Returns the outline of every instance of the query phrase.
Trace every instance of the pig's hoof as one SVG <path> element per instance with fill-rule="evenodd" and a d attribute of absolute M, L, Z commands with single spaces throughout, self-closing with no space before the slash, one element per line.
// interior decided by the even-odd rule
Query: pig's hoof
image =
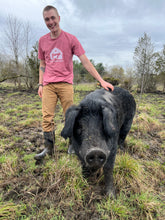
<path fill-rule="evenodd" d="M 43 164 L 43 159 L 39 160 L 35 160 L 35 165 L 39 165 Z"/>
<path fill-rule="evenodd" d="M 112 199 L 116 199 L 116 194 L 114 190 L 109 190 L 107 191 L 106 189 L 105 194 L 105 196 L 111 198 Z"/>
<path fill-rule="evenodd" d="M 108 198 L 115 199 L 116 199 L 116 195 L 115 192 L 110 192 L 108 196 L 110 197 Z"/>

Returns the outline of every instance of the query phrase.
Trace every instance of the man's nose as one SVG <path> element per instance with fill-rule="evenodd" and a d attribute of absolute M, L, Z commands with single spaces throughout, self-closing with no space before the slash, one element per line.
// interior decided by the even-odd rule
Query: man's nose
<path fill-rule="evenodd" d="M 53 23 L 55 21 L 51 18 L 50 17 L 50 22 Z"/>

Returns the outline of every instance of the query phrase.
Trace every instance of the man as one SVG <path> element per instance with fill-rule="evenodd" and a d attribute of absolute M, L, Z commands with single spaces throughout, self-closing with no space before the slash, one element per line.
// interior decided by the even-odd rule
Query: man
<path fill-rule="evenodd" d="M 43 11 L 43 17 L 47 27 L 50 31 L 49 33 L 40 38 L 39 42 L 38 55 L 39 60 L 40 58 L 39 79 L 39 85 L 38 94 L 42 99 L 42 103 L 43 123 L 42 125 L 44 134 L 45 148 L 41 153 L 36 155 L 35 158 L 36 160 L 40 160 L 44 158 L 47 154 L 51 155 L 53 152 L 55 139 L 54 124 L 54 114 L 56 106 L 58 99 L 60 99 L 64 114 L 69 107 L 73 104 L 73 64 L 72 59 L 73 55 L 78 56 L 81 62 L 85 68 L 94 78 L 100 82 L 101 86 L 107 90 L 110 89 L 113 91 L 113 85 L 103 80 L 92 64 L 86 56 L 83 48 L 80 43 L 75 36 L 61 30 L 60 25 L 60 17 L 58 13 L 57 9 L 52 6 L 46 6 Z"/>

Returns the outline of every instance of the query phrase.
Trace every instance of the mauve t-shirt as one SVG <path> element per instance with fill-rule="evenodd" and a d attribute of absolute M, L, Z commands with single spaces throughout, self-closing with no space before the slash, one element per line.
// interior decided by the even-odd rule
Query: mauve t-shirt
<path fill-rule="evenodd" d="M 61 30 L 61 32 L 58 38 L 54 39 L 51 38 L 50 33 L 47 34 L 43 36 L 39 39 L 38 56 L 39 60 L 44 60 L 46 64 L 45 72 L 43 76 L 43 85 L 46 85 L 50 83 L 59 82 L 66 82 L 72 84 L 73 84 L 73 60 L 72 62 L 73 55 L 80 56 L 84 54 L 85 54 L 85 52 L 82 46 L 78 40 L 75 36 Z"/>

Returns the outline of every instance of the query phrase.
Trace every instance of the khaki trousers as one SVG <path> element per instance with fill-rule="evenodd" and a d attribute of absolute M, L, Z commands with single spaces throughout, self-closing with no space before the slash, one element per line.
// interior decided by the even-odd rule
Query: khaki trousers
<path fill-rule="evenodd" d="M 71 84 L 61 82 L 59 83 L 53 83 L 43 86 L 42 103 L 42 108 L 43 120 L 42 125 L 44 133 L 45 132 L 49 132 L 53 130 L 54 130 L 54 122 L 55 110 L 58 100 L 59 99 L 61 103 L 63 110 L 64 115 L 66 111 L 72 104 L 73 106 L 73 85 Z"/>

